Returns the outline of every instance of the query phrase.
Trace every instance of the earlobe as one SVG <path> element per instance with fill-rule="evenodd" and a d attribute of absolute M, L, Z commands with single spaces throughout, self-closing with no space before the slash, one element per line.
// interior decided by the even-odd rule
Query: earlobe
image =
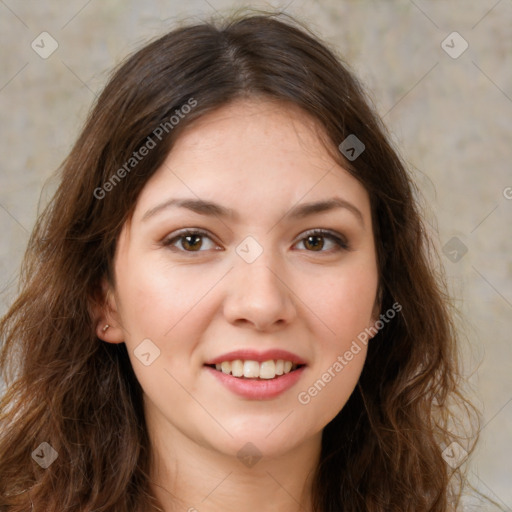
<path fill-rule="evenodd" d="M 115 344 L 124 342 L 124 333 L 121 327 L 117 324 L 113 324 L 105 323 L 105 317 L 103 317 L 96 322 L 96 334 L 98 338 L 106 342 Z"/>
<path fill-rule="evenodd" d="M 124 331 L 121 326 L 116 300 L 106 279 L 102 279 L 100 296 L 93 306 L 93 315 L 95 326 L 96 336 L 100 339 L 106 342 L 115 344 L 124 342 Z"/>

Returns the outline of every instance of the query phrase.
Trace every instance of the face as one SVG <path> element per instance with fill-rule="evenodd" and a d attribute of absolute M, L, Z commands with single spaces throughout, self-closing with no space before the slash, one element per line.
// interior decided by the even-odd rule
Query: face
<path fill-rule="evenodd" d="M 122 229 L 115 257 L 116 288 L 110 291 L 106 320 L 112 327 L 98 336 L 111 343 L 125 342 L 137 377 L 143 389 L 146 418 L 150 429 L 181 438 L 223 454 L 234 455 L 249 441 L 265 455 L 280 455 L 321 436 L 322 429 L 343 407 L 358 381 L 366 355 L 366 345 L 353 340 L 375 322 L 378 275 L 368 195 L 363 186 L 328 155 L 318 138 L 313 121 L 295 107 L 255 100 L 238 100 L 200 118 L 182 133 L 162 166 L 146 184 L 139 197 L 133 217 Z"/>

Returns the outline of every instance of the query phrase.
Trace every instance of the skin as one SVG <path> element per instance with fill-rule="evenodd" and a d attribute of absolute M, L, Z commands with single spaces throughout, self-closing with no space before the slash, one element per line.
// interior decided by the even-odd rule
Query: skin
<path fill-rule="evenodd" d="M 319 459 L 322 429 L 343 407 L 358 381 L 366 355 L 366 346 L 305 406 L 296 398 L 326 372 L 364 329 L 371 326 L 378 317 L 378 274 L 368 194 L 362 185 L 331 158 L 318 137 L 318 125 L 297 107 L 259 99 L 237 100 L 198 119 L 181 134 L 169 156 L 141 191 L 133 217 L 121 230 L 114 263 L 116 289 L 105 283 L 105 306 L 97 315 L 97 333 L 106 343 L 126 343 L 136 375 L 144 391 L 144 407 L 154 458 L 152 473 L 155 493 L 168 512 L 178 499 L 178 510 L 222 511 L 310 511 L 311 479 Z M 225 388 L 203 365 L 209 359 L 242 347 L 261 351 L 275 347 L 296 353 L 309 363 L 297 384 L 277 397 L 265 400 L 243 399 Z M 163 202 L 180 197 L 213 201 L 238 212 L 238 220 L 199 214 L 184 208 L 167 207 L 143 221 L 145 213 Z M 339 208 L 294 220 L 285 215 L 298 204 L 334 198 L 342 198 L 360 211 L 361 219 L 348 208 Z M 254 262 L 248 263 L 235 252 L 238 245 L 250 234 L 264 250 Z M 149 339 L 160 349 L 160 356 L 147 367 L 133 353 L 143 339 Z M 313 238 L 312 244 L 304 233 L 314 228 L 330 229 L 348 242 L 349 249 L 340 248 L 328 237 Z M 263 456 L 250 468 L 237 457 L 238 451 L 250 441 Z M 210 235 L 192 239 L 174 238 L 182 228 L 200 228 Z M 165 246 L 162 241 L 175 239 L 172 245 Z M 101 331 L 106 322 L 111 328 Z"/>

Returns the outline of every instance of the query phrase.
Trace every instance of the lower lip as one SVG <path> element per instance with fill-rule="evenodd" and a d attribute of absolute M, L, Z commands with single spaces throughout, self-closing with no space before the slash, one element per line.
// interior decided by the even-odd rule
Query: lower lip
<path fill-rule="evenodd" d="M 305 368 L 305 365 L 293 371 L 273 379 L 250 379 L 234 377 L 230 375 L 209 367 L 204 367 L 208 370 L 225 386 L 234 393 L 242 397 L 254 400 L 263 400 L 275 398 L 289 389 L 299 380 Z"/>

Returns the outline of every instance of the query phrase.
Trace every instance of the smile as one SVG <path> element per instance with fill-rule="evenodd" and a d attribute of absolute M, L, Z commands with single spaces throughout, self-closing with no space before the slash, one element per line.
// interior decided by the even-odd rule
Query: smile
<path fill-rule="evenodd" d="M 234 394 L 245 399 L 254 400 L 269 400 L 277 397 L 294 386 L 298 381 L 307 367 L 303 365 L 294 364 L 285 374 L 284 369 L 284 365 L 285 361 L 283 361 L 283 373 L 280 375 L 276 374 L 275 365 L 279 370 L 280 363 L 278 361 L 272 361 L 274 368 L 267 369 L 263 368 L 264 373 L 268 371 L 267 375 L 271 375 L 270 370 L 272 370 L 274 376 L 265 378 L 261 376 L 255 377 L 256 376 L 248 377 L 244 376 L 238 377 L 232 375 L 231 370 L 227 373 L 222 370 L 222 362 L 220 370 L 216 369 L 216 365 L 205 365 L 204 368 L 211 376 L 225 388 Z M 258 367 L 254 366 L 255 361 L 243 361 L 243 368 L 245 368 L 245 363 L 249 362 L 248 368 L 255 376 L 256 370 L 260 372 L 261 365 L 268 362 L 258 363 Z M 224 364 L 225 369 L 228 369 L 226 364 Z M 285 366 L 289 367 L 289 363 Z"/>
<path fill-rule="evenodd" d="M 291 361 L 279 359 L 260 362 L 253 360 L 244 360 L 239 359 L 231 361 L 224 361 L 220 363 L 209 365 L 208 366 L 227 375 L 231 375 L 236 378 L 255 379 L 264 379 L 268 380 L 273 379 L 296 370 L 302 365 L 295 364 Z"/>
<path fill-rule="evenodd" d="M 212 382 L 218 382 L 234 394 L 249 400 L 263 400 L 275 398 L 296 384 L 310 363 L 298 355 L 283 349 L 271 349 L 263 351 L 249 348 L 245 348 L 228 352 L 205 361 L 203 368 L 216 380 Z"/>

